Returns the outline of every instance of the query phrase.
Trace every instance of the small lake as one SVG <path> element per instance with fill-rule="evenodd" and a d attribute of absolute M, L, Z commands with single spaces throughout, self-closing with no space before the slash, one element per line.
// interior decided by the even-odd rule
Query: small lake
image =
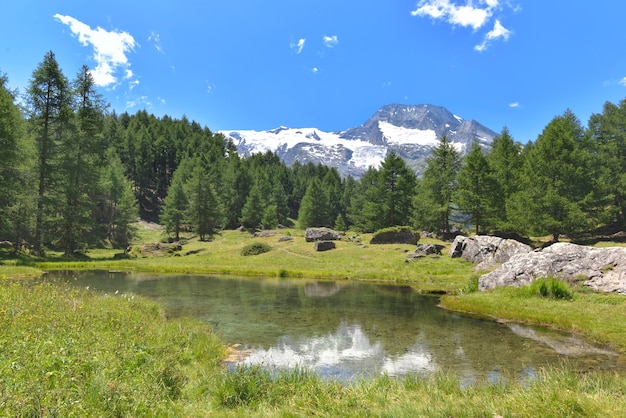
<path fill-rule="evenodd" d="M 532 378 L 541 367 L 561 365 L 565 362 L 580 371 L 618 368 L 618 355 L 611 351 L 588 343 L 576 336 L 544 328 L 501 323 L 459 315 L 437 307 L 438 297 L 419 295 L 409 287 L 350 281 L 327 282 L 323 281 L 199 276 L 195 275 L 166 275 L 96 271 L 79 272 L 50 272 L 45 280 L 60 280 L 115 296 L 134 294 L 146 296 L 161 304 L 169 317 L 190 316 L 209 323 L 226 344 L 236 345 L 240 355 L 232 364 L 261 364 L 269 367 L 288 368 L 304 365 L 324 377 L 342 380 L 379 375 L 401 376 L 412 373 L 426 376 L 436 371 L 447 371 L 459 376 L 463 384 Z"/>

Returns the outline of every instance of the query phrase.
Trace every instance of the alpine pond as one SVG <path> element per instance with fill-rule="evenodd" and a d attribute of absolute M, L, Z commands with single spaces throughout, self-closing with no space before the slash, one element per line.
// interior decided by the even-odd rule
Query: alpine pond
<path fill-rule="evenodd" d="M 76 286 L 85 287 L 117 297 L 133 294 L 146 296 L 160 302 L 169 317 L 190 316 L 210 323 L 226 344 L 235 347 L 235 355 L 231 359 L 231 366 L 255 364 L 278 368 L 307 367 L 325 377 L 342 380 L 379 375 L 401 376 L 411 373 L 427 375 L 440 370 L 455 373 L 464 385 L 485 381 L 494 383 L 506 379 L 531 379 L 540 368 L 567 363 L 579 371 L 617 367 L 618 355 L 610 350 L 590 344 L 576 336 L 544 328 L 500 323 L 463 316 L 438 308 L 436 297 L 419 295 L 408 287 L 349 281 L 331 282 L 321 281 L 149 274 L 96 271 L 78 272 L 50 272 L 46 279 L 68 281 Z"/>

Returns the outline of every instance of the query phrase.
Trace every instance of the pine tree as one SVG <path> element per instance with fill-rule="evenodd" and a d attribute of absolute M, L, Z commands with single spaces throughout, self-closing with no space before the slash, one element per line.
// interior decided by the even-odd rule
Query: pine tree
<path fill-rule="evenodd" d="M 529 144 L 529 150 L 525 152 L 525 159 L 522 172 L 520 191 L 514 194 L 506 209 L 510 219 L 515 222 L 519 229 L 528 233 L 552 235 L 554 242 L 558 241 L 560 235 L 581 231 L 588 225 L 588 218 L 584 211 L 585 202 L 591 191 L 591 185 L 586 164 L 588 159 L 581 145 L 583 138 L 583 129 L 575 115 L 569 109 L 561 116 L 555 117 L 545 128 L 534 144 Z"/>
<path fill-rule="evenodd" d="M 488 162 L 494 178 L 498 185 L 492 203 L 493 206 L 496 226 L 500 229 L 507 230 L 512 228 L 506 216 L 506 202 L 508 202 L 513 194 L 517 192 L 519 188 L 519 179 L 522 168 L 523 160 L 521 152 L 522 148 L 520 144 L 514 141 L 509 132 L 508 128 L 504 127 L 501 133 L 495 137 L 492 142 L 490 151 L 486 156 Z"/>
<path fill-rule="evenodd" d="M 223 222 L 223 212 L 212 186 L 209 181 L 209 176 L 205 173 L 200 164 L 196 163 L 191 176 L 187 184 L 189 203 L 189 220 L 193 230 L 199 237 L 201 241 L 211 237 L 221 229 Z"/>
<path fill-rule="evenodd" d="M 27 184 L 24 180 L 28 177 L 26 162 L 29 158 L 29 147 L 26 141 L 24 121 L 19 109 L 15 102 L 15 94 L 7 89 L 7 77 L 0 74 L 0 151 L 0 199 L 0 240 L 15 240 L 18 245 L 22 238 L 20 225 L 25 219 L 19 219 L 19 207 L 24 203 L 21 197 L 28 196 Z"/>
<path fill-rule="evenodd" d="M 329 222 L 329 226 L 334 226 L 334 221 L 340 212 L 341 196 L 342 193 L 341 188 L 341 178 L 338 172 L 335 168 L 332 168 L 327 171 L 322 180 L 322 187 L 326 193 L 329 205 L 327 214 Z"/>
<path fill-rule="evenodd" d="M 99 178 L 99 164 L 103 154 L 104 101 L 95 89 L 95 83 L 88 68 L 83 66 L 77 76 L 74 86 L 74 92 L 76 99 L 76 111 L 74 119 L 73 129 L 64 135 L 59 146 L 61 153 L 59 160 L 59 168 L 60 180 L 58 184 L 59 197 L 57 207 L 60 218 L 58 227 L 59 233 L 59 239 L 67 256 L 71 255 L 82 245 L 87 245 L 87 237 L 91 229 L 95 227 L 92 217 L 95 208 L 93 204 L 95 191 Z"/>
<path fill-rule="evenodd" d="M 64 136 L 68 134 L 69 124 L 72 115 L 71 104 L 71 97 L 68 85 L 68 81 L 60 69 L 53 52 L 51 51 L 45 55 L 44 59 L 34 71 L 29 84 L 27 98 L 30 127 L 35 138 L 37 159 L 36 166 L 38 182 L 35 232 L 33 245 L 35 253 L 43 254 L 44 221 L 46 216 L 55 205 L 50 202 L 50 190 L 58 163 L 58 148 Z"/>
<path fill-rule="evenodd" d="M 229 154 L 227 164 L 223 178 L 224 183 L 223 188 L 225 191 L 220 197 L 226 217 L 226 228 L 235 228 L 240 225 L 243 209 L 250 191 L 252 181 L 247 168 L 244 162 L 232 149 Z"/>
<path fill-rule="evenodd" d="M 187 213 L 189 209 L 189 202 L 184 189 L 184 184 L 182 176 L 177 176 L 175 172 L 173 181 L 168 190 L 168 193 L 165 199 L 162 213 L 159 219 L 165 228 L 167 233 L 174 233 L 174 237 L 177 242 L 180 238 L 180 234 L 185 228 Z"/>
<path fill-rule="evenodd" d="M 102 235 L 116 248 L 125 248 L 129 245 L 133 232 L 132 224 L 138 216 L 137 202 L 133 193 L 131 183 L 124 175 L 124 170 L 118 155 L 112 149 L 107 152 L 106 164 L 101 173 L 98 186 L 97 211 L 96 217 L 103 229 Z"/>
<path fill-rule="evenodd" d="M 380 182 L 378 188 L 382 209 L 379 228 L 407 225 L 409 221 L 412 210 L 412 200 L 415 192 L 416 180 L 416 175 L 407 166 L 402 158 L 392 151 L 381 164 L 380 177 Z"/>
<path fill-rule="evenodd" d="M 424 174 L 421 186 L 422 193 L 418 196 L 425 200 L 416 206 L 428 205 L 427 211 L 436 213 L 438 220 L 438 229 L 446 233 L 450 233 L 450 221 L 453 199 L 455 195 L 457 186 L 457 177 L 461 164 L 461 159 L 460 154 L 453 145 L 447 136 L 443 135 L 439 140 L 438 145 L 433 148 L 431 156 L 426 159 L 427 164 Z"/>
<path fill-rule="evenodd" d="M 606 212 L 606 221 L 615 223 L 618 228 L 622 229 L 626 227 L 626 98 L 617 105 L 610 102 L 605 103 L 602 113 L 592 115 L 589 122 L 590 147 L 593 154 L 592 166 L 594 170 L 592 178 L 596 180 L 596 195 L 594 200 L 601 211 Z"/>
<path fill-rule="evenodd" d="M 464 157 L 462 166 L 459 172 L 458 179 L 458 185 L 456 201 L 460 210 L 468 214 L 477 234 L 479 234 L 485 227 L 494 226 L 495 222 L 495 211 L 500 199 L 499 186 L 478 142 L 474 141 L 468 154 Z"/>
<path fill-rule="evenodd" d="M 329 207 L 328 197 L 322 187 L 321 182 L 317 177 L 311 179 L 301 203 L 298 218 L 298 223 L 300 228 L 329 226 L 331 222 L 328 218 L 328 205 Z"/>
<path fill-rule="evenodd" d="M 242 210 L 242 214 L 240 220 L 241 224 L 246 228 L 252 230 L 260 226 L 262 223 L 263 214 L 265 209 L 264 201 L 258 181 L 256 181 L 251 188 L 245 204 Z"/>

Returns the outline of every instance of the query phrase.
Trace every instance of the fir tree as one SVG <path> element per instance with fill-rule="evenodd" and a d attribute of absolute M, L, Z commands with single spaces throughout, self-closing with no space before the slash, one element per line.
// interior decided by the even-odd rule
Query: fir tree
<path fill-rule="evenodd" d="M 300 228 L 329 226 L 331 222 L 328 218 L 328 205 L 329 207 L 328 197 L 322 187 L 321 182 L 316 176 L 310 182 L 305 194 L 302 200 L 298 216 L 298 223 Z"/>

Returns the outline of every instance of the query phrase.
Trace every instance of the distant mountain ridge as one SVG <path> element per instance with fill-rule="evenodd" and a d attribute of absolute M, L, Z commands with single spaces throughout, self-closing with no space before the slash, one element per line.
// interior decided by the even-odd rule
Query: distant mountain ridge
<path fill-rule="evenodd" d="M 411 105 L 391 104 L 380 108 L 363 125 L 338 132 L 325 132 L 315 128 L 293 128 L 281 127 L 267 131 L 239 130 L 219 131 L 228 139 L 233 141 L 240 155 L 246 156 L 273 150 L 288 166 L 297 160 L 304 164 L 310 162 L 319 163 L 336 168 L 342 176 L 352 175 L 357 178 L 371 166 L 378 167 L 390 151 L 394 151 L 399 155 L 419 174 L 423 171 L 426 159 L 437 144 L 440 137 L 445 134 L 460 152 L 465 153 L 475 139 L 484 149 L 488 149 L 497 133 L 473 120 L 465 120 L 443 107 L 425 104 L 421 105 Z"/>

